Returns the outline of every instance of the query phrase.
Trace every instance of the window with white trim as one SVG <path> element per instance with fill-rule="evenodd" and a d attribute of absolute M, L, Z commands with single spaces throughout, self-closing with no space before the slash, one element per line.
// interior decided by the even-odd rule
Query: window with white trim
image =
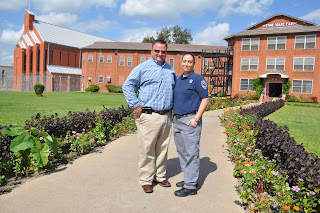
<path fill-rule="evenodd" d="M 103 76 L 99 76 L 99 80 L 98 81 L 99 83 L 103 83 L 104 81 L 104 77 Z"/>
<path fill-rule="evenodd" d="M 206 59 L 204 59 L 203 63 L 205 68 L 208 68 L 209 61 Z"/>
<path fill-rule="evenodd" d="M 142 63 L 146 61 L 146 58 L 145 57 L 141 57 L 140 59 L 140 63 Z"/>
<path fill-rule="evenodd" d="M 298 35 L 300 36 L 295 36 L 295 49 L 314 49 L 316 45 L 315 46 L 316 40 L 316 35 Z"/>
<path fill-rule="evenodd" d="M 107 56 L 107 63 L 112 63 L 112 56 Z"/>
<path fill-rule="evenodd" d="M 267 49 L 270 50 L 281 50 L 286 49 L 286 37 L 284 36 L 280 36 L 282 37 L 268 37 L 267 40 Z"/>
<path fill-rule="evenodd" d="M 125 66 L 125 57 L 121 56 L 120 59 L 119 65 L 121 66 Z"/>
<path fill-rule="evenodd" d="M 258 69 L 258 65 L 259 61 L 258 58 L 242 58 L 241 61 L 241 70 L 244 71 L 257 71 Z"/>
<path fill-rule="evenodd" d="M 292 93 L 303 93 L 310 94 L 312 93 L 313 81 L 311 80 L 293 80 L 292 83 Z"/>
<path fill-rule="evenodd" d="M 259 50 L 259 44 L 260 38 L 243 38 L 242 41 L 242 48 L 243 52 L 245 50 L 253 51 L 251 50 Z"/>
<path fill-rule="evenodd" d="M 88 58 L 88 62 L 91 62 L 92 64 L 93 60 L 93 56 L 89 55 Z"/>
<path fill-rule="evenodd" d="M 285 69 L 285 58 L 267 58 L 266 63 L 266 70 L 269 71 L 284 71 Z"/>
<path fill-rule="evenodd" d="M 127 60 L 127 66 L 132 66 L 133 57 L 132 59 L 132 57 L 128 57 Z"/>
<path fill-rule="evenodd" d="M 85 56 L 81 57 L 83 58 L 83 62 L 85 62 Z"/>
<path fill-rule="evenodd" d="M 314 59 L 316 58 L 310 57 L 295 57 L 294 60 L 294 69 L 292 70 L 297 71 L 314 71 Z"/>
<path fill-rule="evenodd" d="M 100 63 L 104 63 L 104 56 L 99 56 L 99 61 Z"/>
<path fill-rule="evenodd" d="M 174 67 L 174 58 L 170 58 L 169 61 L 170 66 L 173 67 Z"/>
<path fill-rule="evenodd" d="M 253 88 L 253 79 L 240 79 L 240 91 L 254 91 Z"/>

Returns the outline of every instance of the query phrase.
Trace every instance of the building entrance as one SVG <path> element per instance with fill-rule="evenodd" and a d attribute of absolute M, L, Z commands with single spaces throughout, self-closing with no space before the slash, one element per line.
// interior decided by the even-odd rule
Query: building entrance
<path fill-rule="evenodd" d="M 269 83 L 269 97 L 281 97 L 282 95 L 282 83 Z"/>

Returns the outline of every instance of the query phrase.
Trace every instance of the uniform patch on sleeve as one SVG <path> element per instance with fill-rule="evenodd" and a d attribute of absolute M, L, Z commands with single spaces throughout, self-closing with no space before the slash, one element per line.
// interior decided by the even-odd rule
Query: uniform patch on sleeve
<path fill-rule="evenodd" d="M 202 80 L 201 82 L 201 86 L 205 89 L 207 89 L 207 84 L 206 80 Z"/>

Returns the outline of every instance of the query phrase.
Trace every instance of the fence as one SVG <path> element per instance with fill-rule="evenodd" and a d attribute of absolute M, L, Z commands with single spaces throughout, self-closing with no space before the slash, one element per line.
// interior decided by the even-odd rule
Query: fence
<path fill-rule="evenodd" d="M 25 74 L 22 74 L 15 76 L 17 80 L 17 82 L 16 82 L 18 86 L 14 88 L 15 90 L 24 91 L 34 91 L 33 86 L 34 88 L 34 85 L 39 83 L 44 85 L 45 87 L 45 91 L 49 91 L 56 92 L 54 91 L 63 92 L 67 92 L 80 91 L 81 87 L 81 76 L 69 75 L 39 75 Z"/>

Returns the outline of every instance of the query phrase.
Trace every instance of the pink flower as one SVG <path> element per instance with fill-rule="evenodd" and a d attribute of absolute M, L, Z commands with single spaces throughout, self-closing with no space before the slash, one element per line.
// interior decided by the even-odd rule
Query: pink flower
<path fill-rule="evenodd" d="M 273 171 L 273 175 L 276 175 L 277 177 L 278 173 L 278 172 Z"/>
<path fill-rule="evenodd" d="M 90 143 L 94 143 L 95 141 L 95 139 L 93 138 L 89 140 L 92 142 Z"/>
<path fill-rule="evenodd" d="M 310 190 L 310 194 L 315 195 L 315 192 L 311 191 Z"/>
<path fill-rule="evenodd" d="M 251 174 L 255 173 L 255 171 L 256 170 L 252 169 L 248 172 Z"/>
<path fill-rule="evenodd" d="M 41 140 L 43 140 L 43 137 L 38 138 Z"/>
<path fill-rule="evenodd" d="M 76 135 L 71 135 L 74 137 L 76 137 Z"/>
<path fill-rule="evenodd" d="M 277 196 L 280 196 L 282 194 L 279 192 L 275 194 L 279 195 Z"/>
<path fill-rule="evenodd" d="M 65 139 L 68 139 L 68 137 L 65 137 Z"/>
<path fill-rule="evenodd" d="M 88 128 L 89 126 L 89 128 L 93 126 L 89 125 Z"/>
<path fill-rule="evenodd" d="M 76 133 L 77 136 L 81 135 L 79 134 L 81 133 Z"/>
<path fill-rule="evenodd" d="M 60 141 L 63 139 L 59 138 L 57 139 Z"/>
<path fill-rule="evenodd" d="M 302 182 L 304 182 L 304 180 L 302 178 L 298 179 Z"/>
<path fill-rule="evenodd" d="M 265 168 L 263 165 L 262 167 L 263 171 Z"/>
<path fill-rule="evenodd" d="M 297 192 L 301 191 L 299 190 L 301 189 L 297 186 L 293 186 L 292 189 Z"/>

